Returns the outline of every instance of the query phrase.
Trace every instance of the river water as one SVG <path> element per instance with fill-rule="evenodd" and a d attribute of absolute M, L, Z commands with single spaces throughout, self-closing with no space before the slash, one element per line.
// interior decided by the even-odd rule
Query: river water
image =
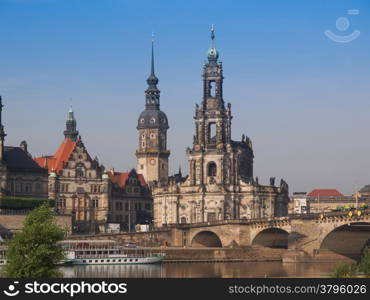
<path fill-rule="evenodd" d="M 294 263 L 272 262 L 225 262 L 221 263 L 169 263 L 146 265 L 94 265 L 66 267 L 61 268 L 65 278 L 72 278 L 76 277 L 83 278 L 99 277 L 112 278 L 202 278 L 206 277 L 221 278 L 263 277 L 330 277 L 335 267 L 335 263 L 316 263 Z"/>

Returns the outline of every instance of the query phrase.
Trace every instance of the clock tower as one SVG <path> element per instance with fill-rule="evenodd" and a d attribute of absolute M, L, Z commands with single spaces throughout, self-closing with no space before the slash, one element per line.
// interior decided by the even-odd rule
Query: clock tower
<path fill-rule="evenodd" d="M 148 87 L 145 92 L 146 101 L 145 104 L 145 110 L 140 114 L 137 127 L 139 134 L 139 144 L 136 153 L 138 166 L 137 167 L 137 172 L 143 175 L 147 183 L 156 181 L 162 184 L 166 184 L 168 179 L 168 158 L 171 152 L 167 150 L 167 138 L 168 122 L 166 114 L 160 110 L 160 92 L 157 86 L 159 79 L 155 76 L 154 69 L 154 46 L 152 40 L 151 57 L 151 73 L 147 80 Z"/>

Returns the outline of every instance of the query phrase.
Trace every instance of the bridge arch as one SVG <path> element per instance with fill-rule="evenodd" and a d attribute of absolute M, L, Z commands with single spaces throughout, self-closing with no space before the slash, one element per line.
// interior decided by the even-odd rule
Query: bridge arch
<path fill-rule="evenodd" d="M 288 247 L 288 242 L 289 232 L 286 230 L 279 228 L 273 227 L 269 227 L 271 228 L 266 228 L 258 232 L 251 241 L 251 245 L 254 246 L 259 247 L 278 248 L 287 249 Z"/>
<path fill-rule="evenodd" d="M 223 246 L 221 240 L 217 234 L 212 231 L 208 230 L 204 231 L 201 231 L 195 234 L 191 241 L 191 246 L 194 247 L 221 247 Z"/>
<path fill-rule="evenodd" d="M 320 241 L 319 253 L 324 254 L 327 252 L 335 253 L 344 256 L 354 259 L 359 259 L 363 250 L 365 246 L 370 244 L 370 221 L 366 221 L 350 222 L 337 227 L 332 230 L 325 235 Z"/>

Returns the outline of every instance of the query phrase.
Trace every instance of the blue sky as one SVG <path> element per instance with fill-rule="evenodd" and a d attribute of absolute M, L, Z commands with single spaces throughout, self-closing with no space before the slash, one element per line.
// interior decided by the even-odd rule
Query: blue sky
<path fill-rule="evenodd" d="M 34 156 L 53 153 L 62 141 L 67 111 L 72 103 L 78 122 L 78 128 L 92 156 L 96 155 L 106 167 L 124 171 L 136 166 L 135 150 L 137 143 L 136 119 L 144 107 L 144 94 L 149 68 L 151 32 L 155 33 L 156 71 L 161 92 L 161 109 L 167 113 L 170 124 L 169 132 L 170 164 L 172 172 L 180 165 L 187 172 L 186 147 L 191 146 L 194 129 L 193 116 L 195 103 L 200 103 L 202 94 L 201 70 L 210 41 L 209 27 L 214 23 L 216 27 L 216 43 L 224 68 L 224 100 L 232 103 L 233 119 L 232 137 L 239 140 L 243 132 L 252 139 L 255 153 L 255 175 L 266 185 L 270 176 L 283 177 L 290 186 L 290 191 L 308 191 L 314 188 L 336 188 L 347 194 L 370 182 L 370 1 L 275 1 L 271 0 L 239 1 L 188 1 L 0 0 L 0 91 L 5 106 L 3 117 L 7 134 L 6 145 L 18 145 L 23 138 L 28 141 L 30 151 Z M 324 31 L 329 29 L 337 35 L 348 35 L 355 30 L 362 32 L 358 38 L 348 43 L 337 43 L 325 36 Z M 338 17 L 346 17 L 350 22 L 349 28 L 342 32 L 335 27 Z M 348 15 L 348 9 L 359 9 L 359 15 Z"/>

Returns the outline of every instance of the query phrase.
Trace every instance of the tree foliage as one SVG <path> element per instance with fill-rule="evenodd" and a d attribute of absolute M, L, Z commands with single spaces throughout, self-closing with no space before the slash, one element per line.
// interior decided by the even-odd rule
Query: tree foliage
<path fill-rule="evenodd" d="M 364 273 L 366 276 L 370 277 L 370 248 L 369 246 L 365 248 L 364 253 L 364 254 L 359 265 L 359 271 Z"/>
<path fill-rule="evenodd" d="M 356 274 L 357 268 L 358 267 L 354 264 L 347 263 L 343 262 L 340 262 L 336 264 L 332 277 L 337 278 L 341 278 L 352 277 Z"/>
<path fill-rule="evenodd" d="M 8 277 L 23 278 L 38 278 L 61 277 L 62 275 L 58 270 L 57 263 L 64 258 L 64 251 L 56 242 L 64 238 L 66 231 L 54 223 L 54 214 L 47 204 L 43 204 L 29 213 L 26 218 L 22 230 L 16 233 L 12 239 L 7 240 L 7 248 L 6 257 L 7 263 L 5 266 L 5 274 Z"/>
<path fill-rule="evenodd" d="M 333 272 L 332 277 L 340 278 L 347 277 L 353 277 L 357 275 L 362 274 L 366 276 L 366 277 L 370 277 L 370 247 L 368 246 L 364 248 L 363 253 L 361 260 L 358 264 L 353 264 L 342 262 L 337 263 Z"/>
<path fill-rule="evenodd" d="M 18 197 L 14 197 L 6 196 L 8 197 L 4 197 L 0 198 L 0 208 L 5 209 L 32 209 L 37 207 L 45 203 L 48 203 L 51 207 L 55 205 L 55 200 L 51 199 L 35 198 Z"/>

